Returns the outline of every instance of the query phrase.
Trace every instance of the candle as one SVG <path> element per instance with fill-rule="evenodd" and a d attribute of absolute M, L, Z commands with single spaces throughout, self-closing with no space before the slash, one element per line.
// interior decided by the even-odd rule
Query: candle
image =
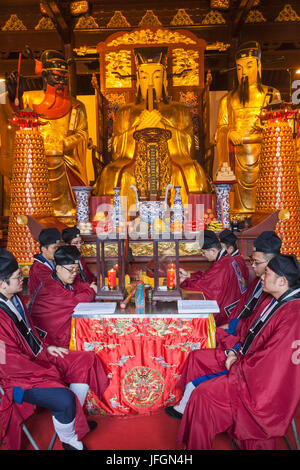
<path fill-rule="evenodd" d="M 108 271 L 108 286 L 110 290 L 111 290 L 115 289 L 116 285 L 116 270 L 113 268 Z"/>
<path fill-rule="evenodd" d="M 170 291 L 171 290 L 175 288 L 176 272 L 174 266 L 174 264 L 172 264 L 168 266 L 167 273 L 167 287 Z"/>

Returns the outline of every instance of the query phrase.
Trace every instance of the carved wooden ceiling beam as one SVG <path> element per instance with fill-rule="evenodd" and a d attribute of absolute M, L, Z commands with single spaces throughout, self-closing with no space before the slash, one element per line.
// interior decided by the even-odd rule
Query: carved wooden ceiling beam
<path fill-rule="evenodd" d="M 61 37 L 64 44 L 69 44 L 72 42 L 73 34 L 73 25 L 72 18 L 67 14 L 67 10 L 63 10 L 61 3 L 57 0 L 41 0 L 41 3 L 47 14 L 51 19 L 55 26 L 57 31 Z"/>
<path fill-rule="evenodd" d="M 232 22 L 231 27 L 232 37 L 235 38 L 239 35 L 247 17 L 251 9 L 254 5 L 256 0 L 240 0 L 240 3 Z"/>

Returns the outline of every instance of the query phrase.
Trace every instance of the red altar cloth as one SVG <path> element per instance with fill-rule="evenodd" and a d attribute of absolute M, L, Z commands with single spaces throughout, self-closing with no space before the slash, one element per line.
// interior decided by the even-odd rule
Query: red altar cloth
<path fill-rule="evenodd" d="M 182 396 L 182 392 L 175 387 L 188 354 L 194 349 L 215 347 L 215 323 L 212 315 L 208 315 L 204 318 L 137 318 L 123 317 L 116 318 L 102 317 L 97 319 L 89 318 L 73 318 L 71 348 L 79 350 L 91 350 L 96 352 L 109 370 L 110 384 L 100 401 L 93 393 L 89 392 L 86 406 L 89 414 L 109 414 L 117 416 L 124 415 L 149 414 L 156 411 L 160 408 L 177 403 Z"/>

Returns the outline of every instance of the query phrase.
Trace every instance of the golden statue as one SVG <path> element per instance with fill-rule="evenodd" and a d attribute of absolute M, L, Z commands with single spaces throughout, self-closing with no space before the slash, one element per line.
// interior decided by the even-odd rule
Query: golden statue
<path fill-rule="evenodd" d="M 280 100 L 280 93 L 273 88 L 261 84 L 261 50 L 258 42 L 248 42 L 241 45 L 236 54 L 237 86 L 221 99 L 218 112 L 216 135 L 217 156 L 215 164 L 215 169 L 219 168 L 223 162 L 227 162 L 235 174 L 237 181 L 230 195 L 231 213 L 250 214 L 255 211 L 256 188 L 259 175 L 259 166 L 262 136 L 262 130 L 258 116 L 262 108 L 274 100 Z"/>
<path fill-rule="evenodd" d="M 51 193 L 55 216 L 60 217 L 76 216 L 76 204 L 71 186 L 88 185 L 86 167 L 86 153 L 88 137 L 88 129 L 86 111 L 82 103 L 68 94 L 68 66 L 62 54 L 58 51 L 48 50 L 43 52 L 40 61 L 36 61 L 36 73 L 42 73 L 44 85 L 44 90 L 35 90 L 19 94 L 18 99 L 20 103 L 15 106 L 16 85 L 16 76 L 12 74 L 9 79 L 10 100 L 14 108 L 29 108 L 40 115 L 40 121 L 48 123 L 40 127 L 40 131 L 43 137 L 46 156 L 48 162 L 50 194 Z"/>
<path fill-rule="evenodd" d="M 137 68 L 137 97 L 136 102 L 120 107 L 115 117 L 113 131 L 112 157 L 113 161 L 103 169 L 96 182 L 93 193 L 97 195 L 114 195 L 114 187 L 121 186 L 121 196 L 128 196 L 128 207 L 135 203 L 135 195 L 129 185 L 134 184 L 139 192 L 139 182 L 136 175 L 141 172 L 135 171 L 134 161 L 137 156 L 137 150 L 136 131 L 147 129 L 154 133 L 154 129 L 163 129 L 171 134 L 166 141 L 170 170 L 170 184 L 181 186 L 183 204 L 188 204 L 188 193 L 200 193 L 208 191 L 206 176 L 202 168 L 194 158 L 194 141 L 192 117 L 187 106 L 177 102 L 169 102 L 166 95 L 167 79 L 166 65 L 167 53 L 167 47 L 146 47 L 134 49 Z"/>

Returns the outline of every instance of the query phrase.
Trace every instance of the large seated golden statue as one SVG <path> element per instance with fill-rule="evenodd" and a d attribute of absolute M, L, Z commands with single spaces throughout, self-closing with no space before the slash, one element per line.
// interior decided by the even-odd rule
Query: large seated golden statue
<path fill-rule="evenodd" d="M 274 100 L 280 99 L 279 91 L 271 87 L 266 86 L 261 83 L 261 51 L 258 42 L 249 42 L 241 45 L 236 54 L 237 86 L 223 97 L 220 102 L 218 114 L 216 135 L 217 159 L 216 170 L 224 162 L 228 163 L 235 174 L 237 181 L 231 193 L 231 209 L 232 213 L 250 214 L 255 211 L 256 188 L 259 176 L 259 168 L 262 134 L 259 117 L 261 109 Z"/>
<path fill-rule="evenodd" d="M 120 107 L 115 117 L 113 131 L 112 156 L 113 161 L 106 166 L 98 177 L 93 191 L 95 195 L 114 195 L 114 187 L 121 186 L 121 196 L 128 196 L 128 207 L 135 203 L 135 195 L 129 185 L 134 184 L 139 192 L 139 182 L 136 177 L 135 165 L 137 149 L 136 131 L 147 129 L 163 129 L 171 132 L 171 136 L 167 141 L 170 169 L 170 184 L 182 186 L 181 192 L 184 205 L 188 202 L 188 194 L 207 192 L 208 188 L 205 173 L 197 161 L 193 159 L 194 153 L 194 141 L 192 117 L 187 106 L 177 102 L 169 102 L 166 95 L 167 78 L 166 67 L 167 48 L 151 47 L 134 49 L 137 68 L 137 97 L 136 102 Z"/>

